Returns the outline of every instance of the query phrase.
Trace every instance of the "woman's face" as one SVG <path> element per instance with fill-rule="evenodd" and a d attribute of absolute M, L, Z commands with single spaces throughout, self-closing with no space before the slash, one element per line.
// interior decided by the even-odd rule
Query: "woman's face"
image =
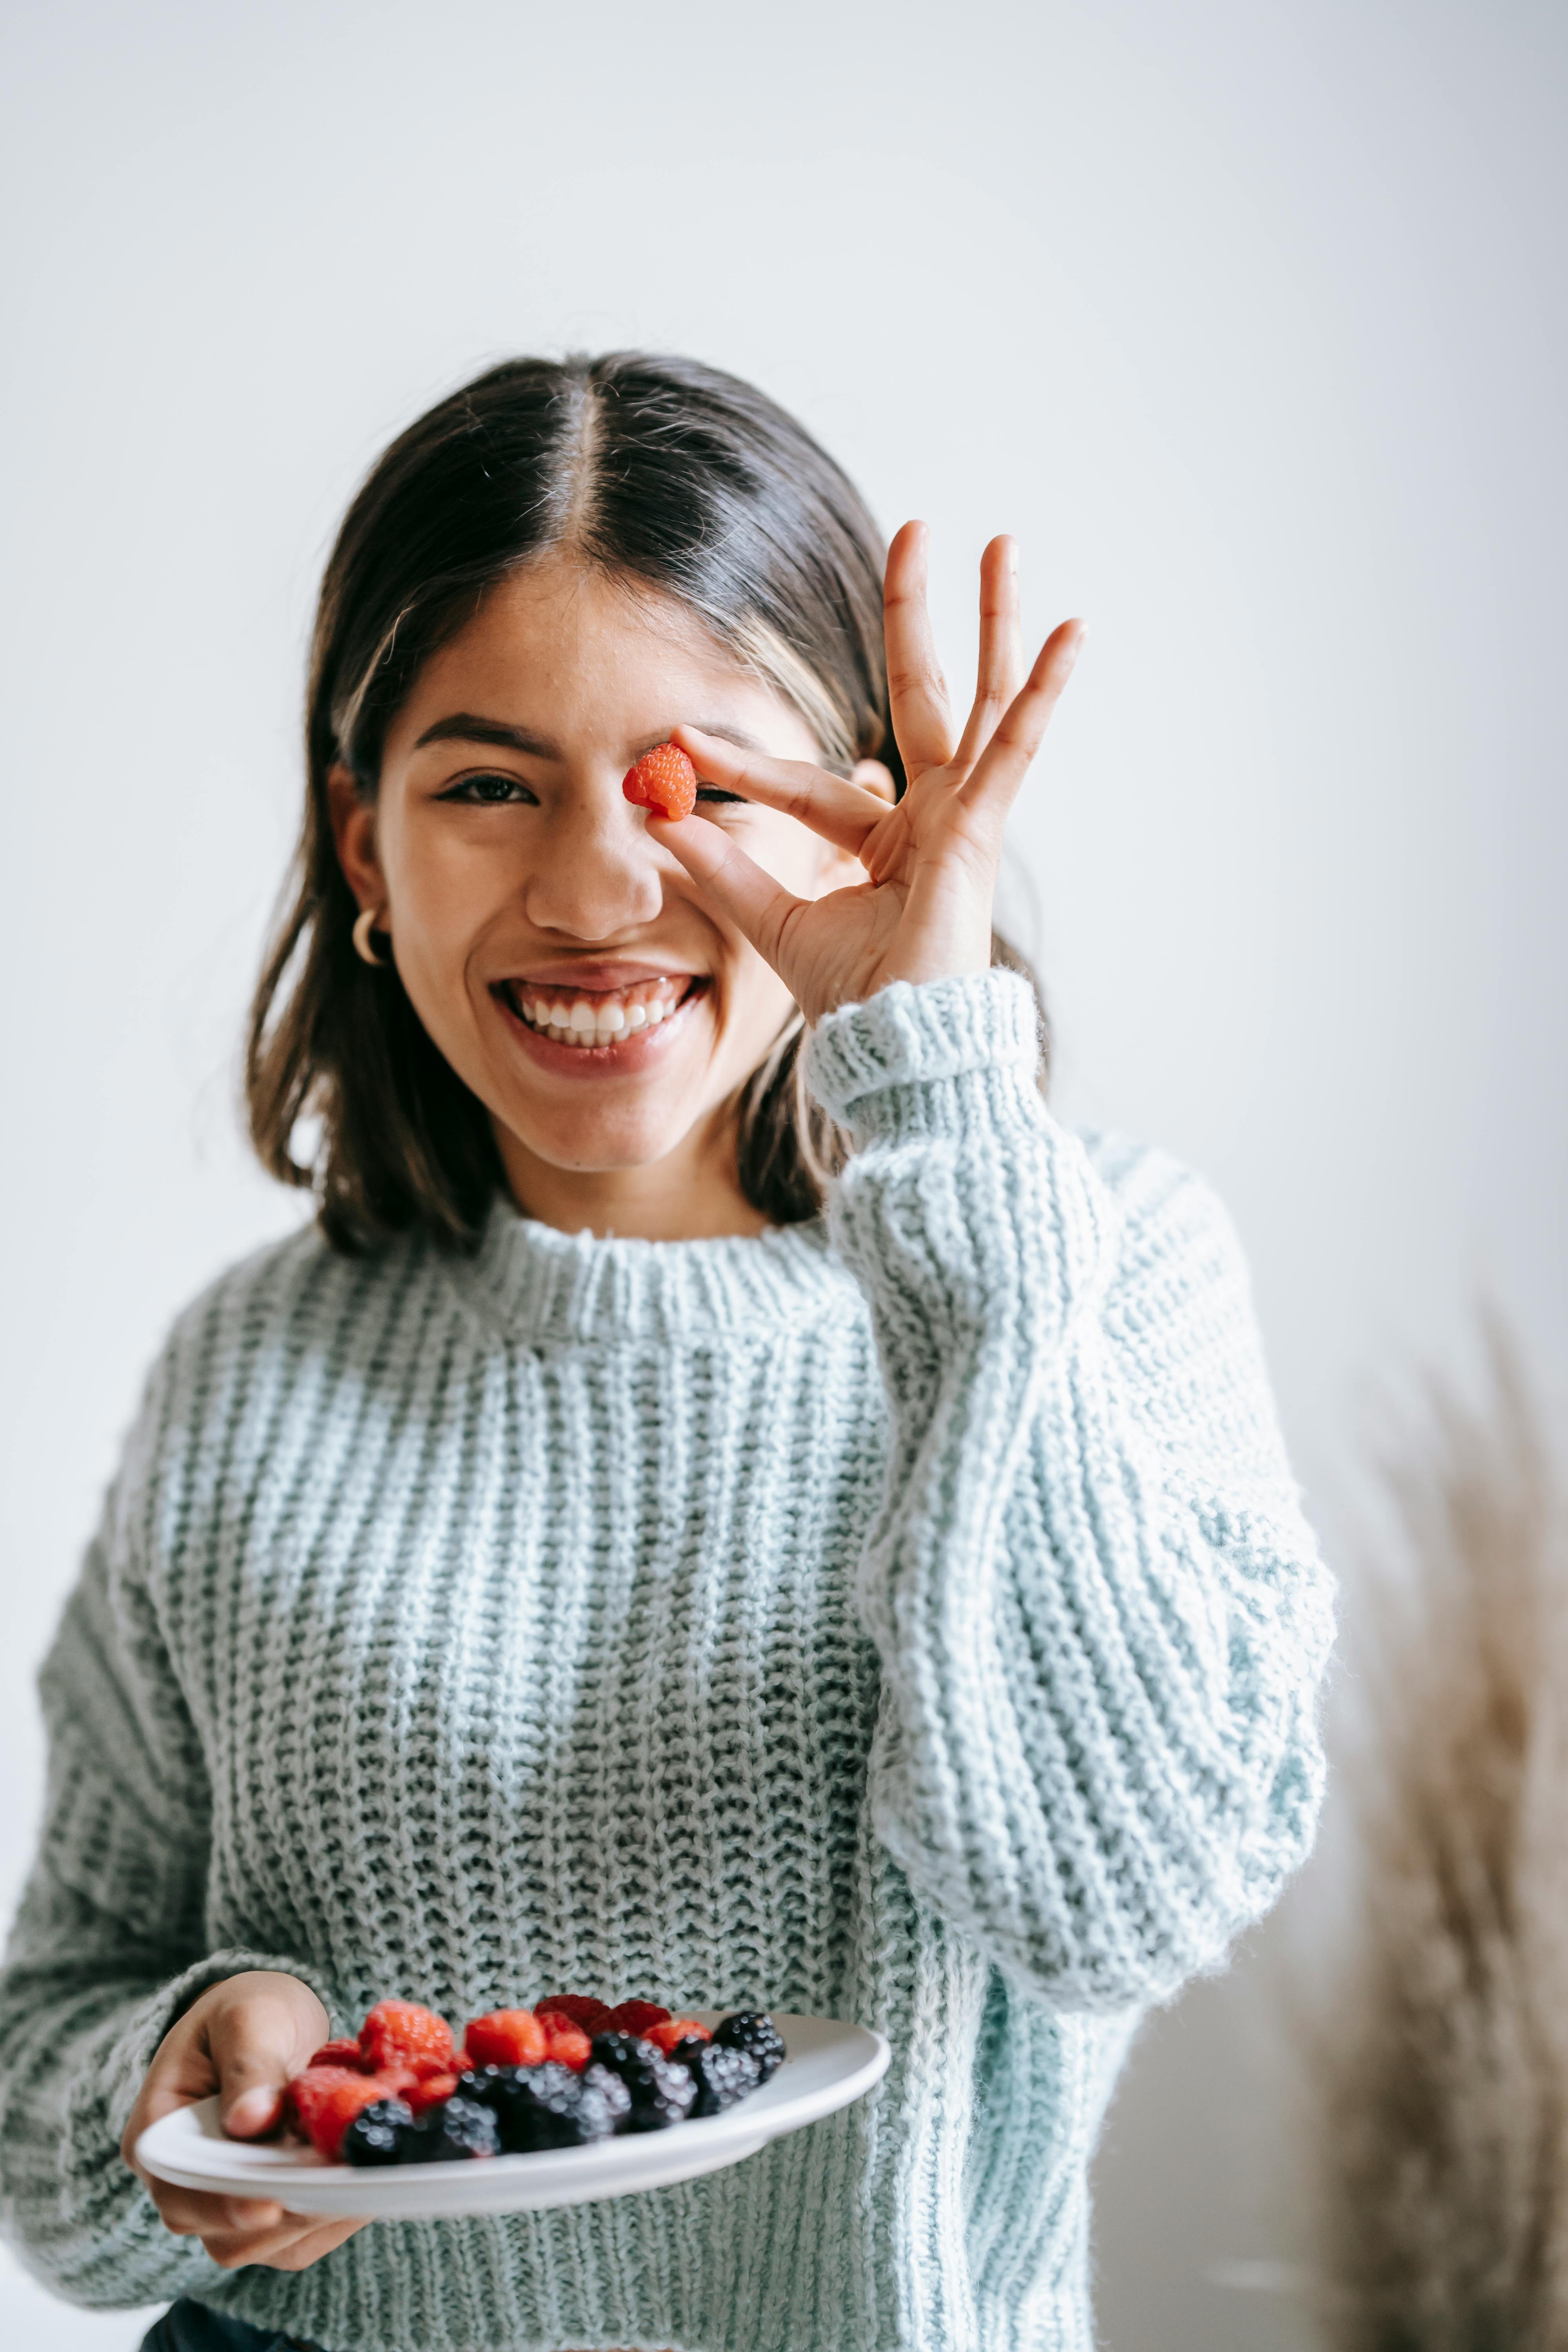
<path fill-rule="evenodd" d="M 563 1200 L 584 1222 L 637 1231 L 636 1171 L 661 1170 L 665 1187 L 721 1182 L 738 1199 L 731 1122 L 733 1098 L 792 1012 L 784 987 L 748 942 L 702 904 L 695 886 L 621 792 L 626 769 L 682 721 L 779 757 L 815 761 L 820 752 L 803 719 L 710 642 L 676 603 L 559 556 L 533 565 L 491 594 L 473 622 L 427 664 L 387 734 L 377 801 L 359 802 L 345 771 L 332 775 L 333 819 L 344 870 L 361 905 L 381 908 L 401 979 L 424 1025 L 449 1063 L 490 1111 L 512 1189 L 523 1208 L 550 1218 Z M 704 791 L 698 806 L 795 894 L 812 898 L 860 874 L 794 819 Z"/>

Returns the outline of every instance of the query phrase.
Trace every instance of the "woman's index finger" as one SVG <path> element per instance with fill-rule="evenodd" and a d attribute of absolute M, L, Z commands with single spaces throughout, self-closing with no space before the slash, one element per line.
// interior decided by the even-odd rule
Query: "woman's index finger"
<path fill-rule="evenodd" d="M 692 758 L 700 777 L 735 793 L 742 799 L 791 815 L 836 846 L 857 857 L 874 827 L 887 813 L 887 802 L 868 789 L 807 762 L 778 760 L 758 753 L 742 751 L 717 738 L 684 725 L 675 730 L 671 739 Z"/>

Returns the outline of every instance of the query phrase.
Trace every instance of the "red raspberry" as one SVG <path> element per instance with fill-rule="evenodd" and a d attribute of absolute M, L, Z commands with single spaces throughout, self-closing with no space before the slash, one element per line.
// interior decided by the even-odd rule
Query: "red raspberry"
<path fill-rule="evenodd" d="M 465 2041 L 469 2062 L 476 2066 L 489 2064 L 532 2066 L 543 2062 L 547 2039 L 543 2025 L 532 2011 L 521 2009 L 497 2011 L 471 2022 L 466 2029 Z"/>
<path fill-rule="evenodd" d="M 401 2065 L 423 2071 L 426 2061 L 433 2062 L 437 2071 L 449 2068 L 453 2053 L 453 2037 L 446 2021 L 419 2005 L 389 1999 L 372 2008 L 362 2027 L 359 2041 L 363 2063 L 374 2070 Z"/>
<path fill-rule="evenodd" d="M 645 2035 L 647 2028 L 669 2021 L 670 2013 L 668 2009 L 646 2000 L 630 2000 L 621 2003 L 612 2010 L 603 2030 L 622 2032 L 636 2036 Z"/>
<path fill-rule="evenodd" d="M 584 2028 L 558 2011 L 540 2012 L 539 2021 L 545 2033 L 545 2059 L 580 2073 L 588 2066 L 592 2051 L 591 2037 Z"/>
<path fill-rule="evenodd" d="M 363 2072 L 363 2058 L 358 2040 L 330 2041 L 313 2053 L 307 2063 L 310 2071 L 323 2066 L 338 2066 Z"/>
<path fill-rule="evenodd" d="M 605 2031 L 612 2012 L 608 2005 L 591 1996 L 564 1994 L 544 1998 L 536 2004 L 536 2014 L 542 2017 L 547 2011 L 561 2014 L 579 2025 L 591 2036 Z"/>
<path fill-rule="evenodd" d="M 710 2030 L 690 2018 L 674 2018 L 653 2023 L 645 2030 L 644 2037 L 668 2055 L 682 2040 L 696 2039 L 706 2042 L 711 2039 Z"/>
<path fill-rule="evenodd" d="M 458 2086 L 458 2075 L 452 2072 L 424 2076 L 411 2083 L 398 2092 L 416 2117 L 432 2106 L 441 2104 L 453 2095 Z"/>
<path fill-rule="evenodd" d="M 671 743 L 666 741 L 642 755 L 623 779 L 623 792 L 628 801 L 649 807 L 667 818 L 687 818 L 693 812 L 697 793 L 697 772 L 688 754 Z"/>
<path fill-rule="evenodd" d="M 380 2075 L 356 2073 L 345 2067 L 325 2066 L 307 2070 L 289 2084 L 288 2095 L 292 2114 L 304 2136 L 328 2162 L 336 2161 L 346 2127 L 363 2108 L 384 2097 L 401 2095 L 393 2082 Z"/>

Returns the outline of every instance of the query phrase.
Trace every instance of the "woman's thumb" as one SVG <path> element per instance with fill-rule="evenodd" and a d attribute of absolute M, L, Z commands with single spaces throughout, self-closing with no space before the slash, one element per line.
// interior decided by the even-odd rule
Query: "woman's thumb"
<path fill-rule="evenodd" d="M 221 2120 L 225 2130 L 234 2137 L 253 2137 L 272 2129 L 280 2119 L 284 2085 L 298 2068 L 291 2021 L 280 2013 L 268 2014 L 268 2005 L 258 2004 L 247 2014 L 242 2011 L 226 2022 L 227 2031 L 212 2035 L 212 2053 L 217 2076 Z"/>

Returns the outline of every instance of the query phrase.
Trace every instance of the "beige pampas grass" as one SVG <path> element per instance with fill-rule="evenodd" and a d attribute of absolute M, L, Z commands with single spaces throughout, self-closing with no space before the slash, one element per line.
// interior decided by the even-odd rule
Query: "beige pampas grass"
<path fill-rule="evenodd" d="M 1479 1411 L 1434 1391 L 1426 1428 L 1390 1475 L 1405 1540 L 1352 1613 L 1345 1686 L 1359 1717 L 1343 1776 L 1358 1832 L 1362 1874 L 1352 1955 L 1320 2011 L 1313 2085 L 1319 2185 L 1319 2315 L 1336 2352 L 1568 2352 L 1568 1546 L 1529 1398 L 1513 1351 L 1493 1332 L 1490 1399 Z"/>

